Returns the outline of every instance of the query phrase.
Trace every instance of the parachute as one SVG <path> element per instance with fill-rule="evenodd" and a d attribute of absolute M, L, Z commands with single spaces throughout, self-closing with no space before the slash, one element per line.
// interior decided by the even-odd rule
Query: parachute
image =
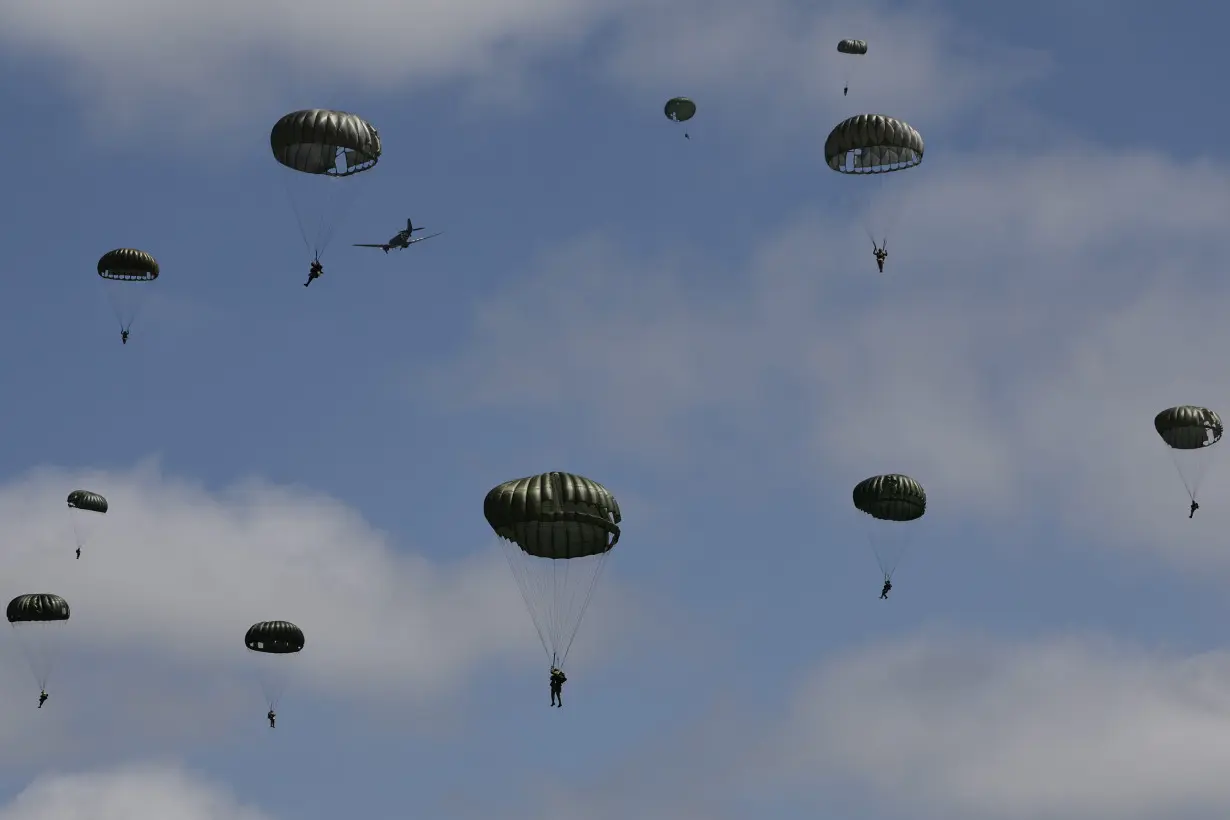
<path fill-rule="evenodd" d="M 1170 450 L 1177 469 L 1190 498 L 1195 503 L 1199 487 L 1211 464 L 1211 460 L 1204 451 L 1221 440 L 1224 430 L 1222 422 L 1217 413 L 1205 407 L 1185 405 L 1168 408 L 1157 414 L 1154 422 L 1156 431 Z"/>
<path fill-rule="evenodd" d="M 305 644 L 304 632 L 297 626 L 287 620 L 257 622 L 250 627 L 245 634 L 245 645 L 259 660 L 261 685 L 270 710 L 274 710 L 284 691 L 289 678 L 290 666 L 287 661 L 301 652 Z"/>
<path fill-rule="evenodd" d="M 664 114 L 671 121 L 680 123 L 685 122 L 691 119 L 695 116 L 697 109 L 695 103 L 690 99 L 683 97 L 674 97 L 667 101 L 664 107 Z M 686 131 L 684 136 L 690 138 Z"/>
<path fill-rule="evenodd" d="M 17 596 L 9 602 L 6 613 L 25 654 L 41 690 L 46 690 L 47 682 L 58 654 L 63 627 L 70 619 L 70 607 L 66 600 L 58 595 L 47 593 L 35 593 Z"/>
<path fill-rule="evenodd" d="M 129 330 L 147 294 L 148 284 L 158 278 L 160 271 L 157 261 L 147 252 L 131 248 L 120 248 L 104 254 L 97 263 L 97 272 L 103 283 L 109 301 L 123 331 Z"/>
<path fill-rule="evenodd" d="M 880 194 L 887 174 L 916 167 L 923 161 L 924 141 L 918 131 L 903 121 L 877 114 L 859 114 L 838 124 L 827 137 L 824 150 L 826 162 L 830 168 L 849 179 L 851 196 L 859 210 L 863 212 L 867 232 L 872 241 L 882 247 L 886 244 L 893 220 Z"/>
<path fill-rule="evenodd" d="M 617 501 L 603 485 L 584 477 L 569 473 L 552 472 L 505 482 L 490 490 L 484 501 L 484 515 L 500 542 L 544 648 L 554 666 L 562 668 L 602 572 L 607 555 L 619 540 L 621 515 Z"/>
<path fill-rule="evenodd" d="M 844 55 L 858 56 L 867 54 L 867 44 L 866 40 L 844 39 L 837 44 L 837 51 Z M 848 91 L 850 84 L 851 72 L 850 63 L 843 62 L 844 79 L 843 84 L 846 91 Z"/>
<path fill-rule="evenodd" d="M 82 548 L 99 520 L 99 514 L 105 514 L 109 507 L 107 500 L 101 495 L 88 490 L 77 489 L 68 494 L 67 499 L 70 520 L 76 537 L 76 545 L 78 549 Z"/>
<path fill-rule="evenodd" d="M 925 490 L 917 481 L 905 475 L 887 474 L 864 479 L 854 487 L 852 496 L 855 508 L 871 517 L 868 535 L 881 570 L 886 579 L 890 579 L 903 555 L 911 534 L 910 529 L 899 525 L 918 520 L 925 514 L 927 501 Z"/>
<path fill-rule="evenodd" d="M 311 109 L 288 113 L 273 126 L 270 137 L 271 150 L 276 161 L 297 174 L 286 179 L 288 196 L 295 211 L 303 240 L 317 260 L 331 240 L 340 220 L 341 213 L 357 192 L 353 182 L 343 181 L 376 166 L 382 151 L 381 140 L 376 128 L 358 116 L 347 112 L 319 109 Z"/>

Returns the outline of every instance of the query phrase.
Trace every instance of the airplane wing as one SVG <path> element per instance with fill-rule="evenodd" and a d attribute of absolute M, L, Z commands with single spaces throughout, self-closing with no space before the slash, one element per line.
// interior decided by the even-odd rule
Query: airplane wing
<path fill-rule="evenodd" d="M 408 241 L 412 244 L 423 241 L 427 239 L 433 238 L 442 234 L 444 232 L 438 232 L 438 233 L 421 237 L 414 238 Z"/>
<path fill-rule="evenodd" d="M 354 244 L 351 246 L 358 247 L 364 247 L 379 248 L 383 249 L 389 247 L 388 245 L 384 244 Z"/>

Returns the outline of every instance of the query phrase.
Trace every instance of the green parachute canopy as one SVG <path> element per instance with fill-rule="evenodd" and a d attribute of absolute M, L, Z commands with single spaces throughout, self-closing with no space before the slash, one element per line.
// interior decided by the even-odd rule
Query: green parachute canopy
<path fill-rule="evenodd" d="M 504 482 L 491 490 L 484 500 L 484 516 L 499 539 L 543 645 L 554 666 L 562 668 L 596 586 L 607 555 L 620 538 L 621 511 L 612 493 L 596 481 L 571 473 L 551 472 Z"/>
<path fill-rule="evenodd" d="M 1221 440 L 1224 432 L 1222 421 L 1216 412 L 1206 407 L 1183 405 L 1169 408 L 1157 414 L 1154 421 L 1156 431 L 1168 448 L 1189 497 L 1194 503 L 1200 485 L 1211 465 L 1211 459 L 1205 451 Z"/>
<path fill-rule="evenodd" d="M 70 617 L 70 607 L 66 600 L 58 595 L 47 593 L 34 593 L 16 596 L 8 605 L 6 615 L 10 624 L 25 623 L 37 623 L 67 621 Z"/>
<path fill-rule="evenodd" d="M 300 652 L 304 648 L 305 638 L 303 631 L 293 623 L 283 620 L 257 622 L 246 631 L 244 642 L 248 649 L 254 652 L 270 654 L 287 654 Z"/>
<path fill-rule="evenodd" d="M 67 497 L 67 504 L 69 508 L 79 510 L 105 514 L 108 510 L 108 501 L 101 495 L 91 491 L 78 489 L 69 493 Z"/>
<path fill-rule="evenodd" d="M 866 55 L 868 48 L 867 41 L 863 40 L 849 39 L 842 39 L 837 46 L 837 51 L 843 54 L 856 55 Z"/>
<path fill-rule="evenodd" d="M 275 123 L 270 133 L 270 146 L 275 160 L 283 166 L 298 173 L 284 180 L 304 242 L 317 258 L 324 252 L 341 220 L 342 213 L 357 192 L 352 181 L 339 185 L 339 181 L 368 171 L 378 163 L 382 153 L 382 143 L 377 129 L 364 119 L 352 113 L 323 109 L 309 109 L 289 113 Z"/>
<path fill-rule="evenodd" d="M 918 131 L 903 121 L 877 114 L 861 114 L 849 118 L 838 124 L 827 137 L 824 150 L 826 162 L 832 170 L 845 174 L 881 174 L 915 167 L 923 161 L 924 141 Z"/>
<path fill-rule="evenodd" d="M 868 535 L 881 570 L 886 579 L 890 580 L 912 537 L 911 528 L 899 525 L 921 519 L 926 512 L 927 498 L 924 488 L 912 478 L 899 474 L 876 475 L 861 481 L 854 487 L 852 495 L 855 508 L 871 517 Z"/>

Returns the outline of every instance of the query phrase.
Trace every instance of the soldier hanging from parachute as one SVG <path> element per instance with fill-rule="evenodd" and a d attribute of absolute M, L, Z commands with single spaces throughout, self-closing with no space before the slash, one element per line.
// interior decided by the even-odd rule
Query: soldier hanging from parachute
<path fill-rule="evenodd" d="M 620 537 L 621 511 L 613 495 L 603 485 L 582 476 L 559 471 L 504 482 L 491 490 L 484 499 L 484 515 L 500 542 L 551 665 L 550 680 L 551 706 L 562 707 L 563 666 L 590 601 L 606 559 Z"/>
<path fill-rule="evenodd" d="M 145 283 L 153 282 L 159 277 L 160 271 L 157 261 L 147 252 L 131 248 L 120 248 L 104 254 L 97 263 L 97 272 L 104 284 L 107 296 L 120 323 L 122 344 L 126 345 L 129 338 L 131 325 L 135 319 L 147 290 Z"/>
<path fill-rule="evenodd" d="M 1211 460 L 1206 450 L 1220 441 L 1224 432 L 1224 427 L 1217 413 L 1205 407 L 1186 405 L 1169 408 L 1158 413 L 1155 419 L 1155 430 L 1170 450 L 1174 463 L 1190 499 L 1189 520 L 1200 507 L 1196 498 L 1200 484 L 1211 465 Z"/>
<path fill-rule="evenodd" d="M 856 56 L 865 55 L 867 52 L 867 43 L 865 40 L 843 39 L 837 44 L 837 51 L 842 54 Z M 850 72 L 848 68 L 845 73 L 845 77 L 843 91 L 843 97 L 848 96 Z"/>
<path fill-rule="evenodd" d="M 851 178 L 854 184 L 869 185 L 873 179 L 882 183 L 883 175 L 916 167 L 923 161 L 924 143 L 920 133 L 903 121 L 877 114 L 860 114 L 839 123 L 827 137 L 824 150 L 826 162 L 832 170 Z M 865 227 L 873 245 L 873 252 L 879 271 L 882 272 L 887 256 L 886 251 L 888 224 L 869 224 Z M 859 182 L 856 177 L 871 177 L 865 182 Z M 871 219 L 869 212 L 865 218 Z"/>
<path fill-rule="evenodd" d="M 893 587 L 891 580 L 897 565 L 903 556 L 906 539 L 910 536 L 909 528 L 902 529 L 902 524 L 918 520 L 926 513 L 926 492 L 919 483 L 910 477 L 898 474 L 875 475 L 858 483 L 853 490 L 852 497 L 855 508 L 871 517 L 876 522 L 868 533 L 883 576 L 880 598 L 886 600 Z"/>
<path fill-rule="evenodd" d="M 326 184 L 331 186 L 376 166 L 382 152 L 381 140 L 376 128 L 358 116 L 347 112 L 322 109 L 311 109 L 293 112 L 282 117 L 272 128 L 270 142 L 272 153 L 280 164 L 298 173 L 294 179 L 321 181 L 321 185 L 313 185 L 312 200 L 323 193 Z M 320 258 L 331 240 L 340 220 L 340 213 L 331 217 L 326 214 L 319 214 L 315 231 L 310 234 L 304 216 L 289 189 L 287 193 L 295 210 L 303 240 L 313 255 L 305 288 L 324 273 Z M 342 188 L 352 196 L 355 192 L 352 182 Z M 328 193 L 339 194 L 337 188 L 331 188 Z"/>

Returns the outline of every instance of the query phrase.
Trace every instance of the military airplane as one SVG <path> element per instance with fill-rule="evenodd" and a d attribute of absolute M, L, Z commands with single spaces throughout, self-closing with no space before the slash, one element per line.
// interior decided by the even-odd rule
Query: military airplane
<path fill-rule="evenodd" d="M 405 249 L 413 244 L 441 235 L 441 232 L 425 236 L 412 238 L 414 232 L 423 230 L 422 226 L 418 228 L 413 226 L 411 219 L 407 219 L 407 227 L 392 238 L 387 243 L 375 244 L 354 244 L 353 247 L 362 247 L 381 248 L 386 254 L 392 249 Z"/>

